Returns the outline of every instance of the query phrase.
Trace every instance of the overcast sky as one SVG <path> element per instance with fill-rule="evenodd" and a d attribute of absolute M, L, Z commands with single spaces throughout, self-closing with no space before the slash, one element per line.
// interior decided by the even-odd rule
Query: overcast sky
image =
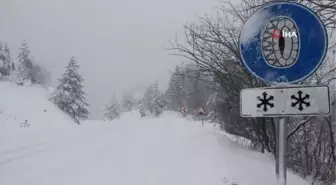
<path fill-rule="evenodd" d="M 195 20 L 206 13 L 212 12 L 214 6 L 219 4 L 217 0 L 0 0 L 0 40 L 7 42 L 12 52 L 12 57 L 16 60 L 17 52 L 22 40 L 26 40 L 36 61 L 52 71 L 54 82 L 63 72 L 71 56 L 75 56 L 81 67 L 80 72 L 85 79 L 85 90 L 88 94 L 88 99 L 90 104 L 91 118 L 99 118 L 102 107 L 111 97 L 113 92 L 120 93 L 131 90 L 142 91 L 143 87 L 152 81 L 158 80 L 162 88 L 166 88 L 169 77 L 169 71 L 181 60 L 176 57 L 169 56 L 164 47 L 169 45 L 168 41 L 173 39 L 176 34 L 183 35 L 183 24 Z"/>

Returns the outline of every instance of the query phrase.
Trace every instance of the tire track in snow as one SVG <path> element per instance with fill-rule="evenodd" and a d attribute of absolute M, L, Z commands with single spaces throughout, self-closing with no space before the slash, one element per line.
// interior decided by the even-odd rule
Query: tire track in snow
<path fill-rule="evenodd" d="M 94 158 L 101 158 L 106 156 L 104 155 L 108 155 L 110 150 L 116 149 L 115 145 L 108 145 L 93 151 L 88 154 L 84 155 L 79 158 L 75 160 L 71 160 L 67 159 L 65 164 L 65 161 L 63 161 L 63 166 L 55 166 L 49 169 L 46 169 L 42 174 L 38 174 L 30 176 L 29 179 L 26 179 L 25 184 L 28 185 L 33 185 L 37 184 L 37 182 L 40 184 L 46 184 L 50 183 L 49 181 L 54 178 L 55 174 L 59 177 L 55 180 L 58 182 L 70 172 L 76 171 L 78 172 L 86 169 L 84 168 L 90 166 L 91 166 L 97 162 L 91 159 Z"/>
<path fill-rule="evenodd" d="M 59 138 L 53 138 L 53 140 L 49 140 L 52 142 L 38 142 L 40 143 L 24 146 L 18 147 L 16 148 L 3 151 L 0 152 L 0 168 L 5 165 L 22 160 L 28 158 L 36 156 L 37 154 L 41 154 L 45 152 L 48 152 L 47 148 L 49 148 L 53 149 L 53 146 L 63 143 L 67 142 L 68 139 L 69 141 L 69 137 L 73 137 L 74 136 L 70 134 L 72 133 L 68 133 L 69 135 L 65 134 L 60 141 Z M 76 143 L 82 139 L 83 138 L 79 137 L 75 139 L 71 138 L 72 142 Z M 95 132 L 95 130 L 91 130 L 86 133 L 90 134 Z"/>
<path fill-rule="evenodd" d="M 31 157 L 41 153 L 45 151 L 45 150 L 48 146 L 46 142 L 40 142 L 40 143 L 33 145 L 23 146 L 18 148 L 5 151 L 1 153 L 0 154 L 0 168 L 6 164 L 16 161 Z"/>
<path fill-rule="evenodd" d="M 10 154 L 16 153 L 32 149 L 33 148 L 37 148 L 37 147 L 46 145 L 48 143 L 42 142 L 40 142 L 40 143 L 32 145 L 24 146 L 23 146 L 16 148 L 8 150 L 2 151 L 0 153 L 0 157 Z"/>
<path fill-rule="evenodd" d="M 4 165 L 8 163 L 9 163 L 23 159 L 28 158 L 32 156 L 36 156 L 34 155 L 41 153 L 45 151 L 44 149 L 40 150 L 34 150 L 34 151 L 30 153 L 25 155 L 21 155 L 7 159 L 0 161 L 0 168 Z"/>
<path fill-rule="evenodd" d="M 117 146 L 113 143 L 99 145 L 99 143 L 106 143 L 110 136 L 111 132 L 104 130 L 105 132 L 98 134 L 92 134 L 98 131 L 93 131 L 87 132 L 90 138 L 86 137 L 84 141 L 82 137 L 74 138 L 68 138 L 73 136 L 69 134 L 69 137 L 65 137 L 61 140 L 67 141 L 65 145 L 60 143 L 64 142 L 59 142 L 54 145 L 48 151 L 44 151 L 42 155 L 49 155 L 46 153 L 52 153 L 55 151 L 61 151 L 58 156 L 62 161 L 61 163 L 47 167 L 42 173 L 32 174 L 29 178 L 25 180 L 25 184 L 29 185 L 29 184 L 33 185 L 37 182 L 44 182 L 48 183 L 48 179 L 51 178 L 57 174 L 60 178 L 64 175 L 70 172 L 82 170 L 83 167 L 90 166 L 96 162 L 92 158 L 101 158 L 108 154 L 110 150 L 114 150 Z M 67 148 L 69 150 L 63 150 Z M 54 158 L 53 160 L 58 160 Z"/>

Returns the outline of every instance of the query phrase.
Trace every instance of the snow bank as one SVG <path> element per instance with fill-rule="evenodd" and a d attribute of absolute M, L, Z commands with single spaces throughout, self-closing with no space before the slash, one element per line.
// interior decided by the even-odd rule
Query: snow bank
<path fill-rule="evenodd" d="M 65 128 L 78 127 L 72 120 L 55 106 L 55 105 L 48 101 L 48 90 L 38 86 L 26 87 L 18 86 L 8 82 L 0 82 L 0 157 L 1 155 L 1 151 L 5 151 L 11 149 L 23 147 L 29 145 L 30 143 L 43 142 L 55 133 L 57 138 L 56 130 L 61 130 Z M 21 127 L 21 124 L 25 122 L 26 119 L 30 127 Z"/>
<path fill-rule="evenodd" d="M 0 90 L 1 94 L 0 99 L 0 109 L 2 113 L 0 116 L 0 127 L 14 127 L 16 128 L 21 126 L 19 125 L 27 119 L 32 129 L 36 128 L 41 129 L 43 126 L 48 128 L 67 124 L 72 124 L 71 119 L 58 109 L 55 105 L 48 101 L 49 94 L 48 90 L 43 88 L 39 86 L 26 87 L 20 86 L 7 82 L 0 82 Z"/>

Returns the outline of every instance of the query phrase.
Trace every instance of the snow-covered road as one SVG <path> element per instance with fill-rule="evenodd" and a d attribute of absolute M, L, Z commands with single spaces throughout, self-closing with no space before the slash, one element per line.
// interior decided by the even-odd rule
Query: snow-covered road
<path fill-rule="evenodd" d="M 17 141 L 18 147 L 0 152 L 0 184 L 30 184 L 34 185 L 87 184 L 116 184 L 120 185 L 141 184 L 151 185 L 180 184 L 205 184 L 209 185 L 217 184 L 222 172 L 218 170 L 223 164 L 221 149 L 215 138 L 210 134 L 201 131 L 197 125 L 182 125 L 176 128 L 176 124 L 170 124 L 169 121 L 164 124 L 154 120 L 146 120 L 128 124 L 125 120 L 120 123 L 102 124 L 89 123 L 75 130 L 65 130 L 58 136 L 54 133 L 48 137 L 44 135 L 25 135 L 22 139 L 30 139 L 27 137 L 34 137 L 36 142 L 40 136 L 40 142 L 21 147 Z M 184 132 L 188 129 L 192 132 Z"/>
<path fill-rule="evenodd" d="M 29 128 L 16 128 L 20 134 L 16 136 L 5 134 L 0 143 L 0 161 L 0 184 L 9 185 L 115 185 L 219 185 L 230 185 L 236 182 L 240 185 L 272 185 L 274 181 L 273 170 L 274 166 L 272 160 L 258 153 L 249 151 L 244 148 L 239 148 L 211 126 L 202 127 L 199 123 L 182 119 L 171 113 L 167 113 L 161 118 L 150 118 L 140 119 L 138 115 L 124 115 L 121 119 L 108 124 L 101 122 L 89 121 L 80 126 L 72 127 L 63 127 L 53 130 L 40 130 L 33 125 Z M 290 174 L 289 179 L 292 185 L 306 185 L 302 180 Z"/>

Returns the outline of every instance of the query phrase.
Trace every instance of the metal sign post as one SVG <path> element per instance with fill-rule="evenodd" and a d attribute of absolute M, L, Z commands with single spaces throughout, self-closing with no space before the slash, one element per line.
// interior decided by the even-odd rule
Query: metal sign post
<path fill-rule="evenodd" d="M 276 177 L 278 185 L 286 185 L 286 159 L 287 137 L 286 121 L 288 116 L 329 115 L 330 109 L 329 88 L 326 86 L 297 86 L 289 85 L 303 81 L 314 73 L 322 64 L 328 48 L 328 39 L 326 30 L 322 22 L 319 18 L 313 11 L 299 3 L 287 2 L 274 2 L 266 5 L 258 10 L 245 22 L 240 35 L 240 42 L 239 46 L 243 64 L 253 76 L 274 87 L 246 89 L 242 90 L 240 95 L 241 99 L 240 111 L 242 117 L 278 117 L 276 146 Z"/>
<path fill-rule="evenodd" d="M 241 98 L 240 111 L 242 117 L 278 117 L 279 121 L 277 125 L 276 134 L 276 176 L 278 180 L 279 185 L 284 185 L 286 181 L 286 158 L 287 136 L 286 123 L 287 117 L 294 116 L 306 116 L 308 115 L 313 116 L 328 115 L 331 113 L 329 87 L 327 86 L 289 86 L 283 87 L 277 86 L 279 87 L 257 88 L 243 89 L 240 94 Z"/>
<path fill-rule="evenodd" d="M 276 174 L 278 183 L 278 185 L 286 185 L 287 177 L 286 162 L 286 158 L 287 136 L 286 117 L 281 117 L 279 120 L 279 124 L 277 125 L 278 129 L 276 138 L 277 140 L 276 142 L 278 143 L 277 156 Z"/>
<path fill-rule="evenodd" d="M 204 119 L 205 115 L 206 115 L 204 110 L 202 109 L 204 108 L 200 108 L 198 111 L 198 115 L 201 119 L 202 123 L 202 126 L 204 126 Z"/>

